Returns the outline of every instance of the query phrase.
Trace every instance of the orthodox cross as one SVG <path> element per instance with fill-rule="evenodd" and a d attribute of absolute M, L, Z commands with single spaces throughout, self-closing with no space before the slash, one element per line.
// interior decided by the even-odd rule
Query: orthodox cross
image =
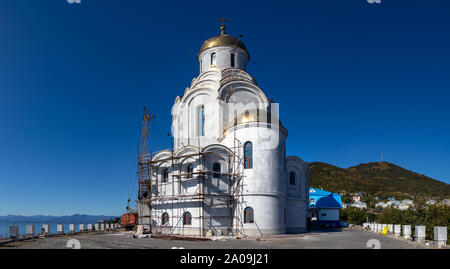
<path fill-rule="evenodd" d="M 219 21 L 222 23 L 220 28 L 222 36 L 224 33 L 225 35 L 225 30 L 226 30 L 225 26 L 225 22 L 229 22 L 224 18 L 222 17 L 216 20 Z"/>

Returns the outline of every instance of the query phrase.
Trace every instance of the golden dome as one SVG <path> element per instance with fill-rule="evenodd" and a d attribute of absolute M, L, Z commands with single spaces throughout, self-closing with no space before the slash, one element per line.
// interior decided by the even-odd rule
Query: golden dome
<path fill-rule="evenodd" d="M 200 54 L 205 50 L 209 49 L 210 48 L 222 46 L 235 47 L 239 48 L 245 51 L 249 57 L 249 54 L 246 47 L 242 41 L 234 36 L 228 35 L 225 32 L 225 27 L 223 24 L 220 29 L 221 29 L 221 34 L 210 38 L 203 43 L 200 49 L 199 54 Z"/>

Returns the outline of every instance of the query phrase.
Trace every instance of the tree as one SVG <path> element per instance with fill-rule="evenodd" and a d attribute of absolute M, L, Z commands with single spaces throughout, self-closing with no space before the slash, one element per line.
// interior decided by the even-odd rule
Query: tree
<path fill-rule="evenodd" d="M 416 206 L 403 211 L 398 209 L 392 208 L 387 208 L 382 211 L 377 217 L 377 222 L 379 223 L 394 224 L 411 225 L 412 231 L 413 233 L 416 225 L 421 225 L 426 227 L 426 239 L 433 240 L 435 226 L 446 226 L 450 230 L 450 207 L 443 205 L 426 205 L 425 203 L 419 202 Z"/>
<path fill-rule="evenodd" d="M 348 207 L 344 209 L 341 209 L 340 216 L 341 216 L 341 220 L 349 223 L 356 224 L 360 224 L 367 221 L 366 220 L 367 214 L 365 209 L 363 209 L 352 207 Z"/>

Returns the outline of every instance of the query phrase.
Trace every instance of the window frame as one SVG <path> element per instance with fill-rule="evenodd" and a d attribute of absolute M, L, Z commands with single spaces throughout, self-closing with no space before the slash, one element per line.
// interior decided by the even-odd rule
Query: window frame
<path fill-rule="evenodd" d="M 221 164 L 216 162 L 216 163 L 213 164 L 212 169 L 213 173 L 212 174 L 212 178 L 220 178 L 221 172 Z M 218 166 L 218 172 L 216 168 L 216 167 Z"/>
<path fill-rule="evenodd" d="M 162 174 L 162 182 L 168 182 L 169 174 L 168 168 L 164 168 Z"/>
<path fill-rule="evenodd" d="M 252 169 L 253 167 L 253 143 L 250 141 L 248 141 L 244 143 L 244 169 Z M 249 156 L 246 155 L 248 154 Z M 249 149 L 249 153 L 248 151 Z"/>
<path fill-rule="evenodd" d="M 244 210 L 244 224 L 249 224 L 254 223 L 254 210 L 253 208 L 248 206 Z"/>
<path fill-rule="evenodd" d="M 205 136 L 205 120 L 206 122 L 205 115 L 205 109 L 204 105 L 200 105 L 197 110 L 197 126 L 198 124 L 197 132 L 197 136 L 201 137 L 204 136 Z"/>
<path fill-rule="evenodd" d="M 296 184 L 296 176 L 295 172 L 291 171 L 289 174 L 289 183 L 291 186 L 295 186 Z"/>
<path fill-rule="evenodd" d="M 212 66 L 216 66 L 217 60 L 217 56 L 215 52 L 214 52 L 212 53 L 211 54 L 210 58 L 211 64 Z"/>
<path fill-rule="evenodd" d="M 192 214 L 188 211 L 186 211 L 183 215 L 183 225 L 192 225 Z"/>
<path fill-rule="evenodd" d="M 187 178 L 193 178 L 194 167 L 193 164 L 188 164 L 187 167 L 186 171 L 187 173 Z"/>
<path fill-rule="evenodd" d="M 169 223 L 170 217 L 169 219 L 169 214 L 167 212 L 163 212 L 161 216 L 161 224 L 164 225 L 168 223 Z"/>

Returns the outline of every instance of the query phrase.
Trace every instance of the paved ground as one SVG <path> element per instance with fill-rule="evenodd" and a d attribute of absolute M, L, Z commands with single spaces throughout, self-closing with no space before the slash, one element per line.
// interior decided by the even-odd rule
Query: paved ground
<path fill-rule="evenodd" d="M 363 249 L 367 248 L 367 242 L 372 239 L 377 239 L 380 243 L 380 247 L 384 249 L 401 249 L 424 248 L 426 247 L 410 241 L 396 239 L 376 234 L 368 231 L 349 229 L 291 235 L 265 236 L 260 240 L 255 238 L 239 239 L 231 239 L 223 241 L 191 241 L 171 240 L 140 238 L 132 238 L 131 234 L 127 233 L 123 234 L 104 234 L 97 233 L 69 235 L 44 239 L 36 239 L 11 243 L 1 246 L 0 249 L 22 248 L 29 249 L 54 249 L 67 248 L 67 242 L 71 239 L 77 239 L 80 243 L 82 248 L 94 249 L 96 248 L 117 249 L 143 248 L 160 249 L 169 249 L 175 247 L 182 247 L 186 249 L 261 249 L 268 248 L 273 249 L 286 248 L 307 249 Z"/>

